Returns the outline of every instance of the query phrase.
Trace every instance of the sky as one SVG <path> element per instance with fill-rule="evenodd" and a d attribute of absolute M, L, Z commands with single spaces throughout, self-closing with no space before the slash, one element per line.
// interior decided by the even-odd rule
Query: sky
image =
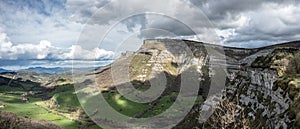
<path fill-rule="evenodd" d="M 89 61 L 94 60 L 98 61 L 112 59 L 124 51 L 128 50 L 133 51 L 138 49 L 142 44 L 143 40 L 157 38 L 171 38 L 186 39 L 229 46 L 249 48 L 258 47 L 300 39 L 300 5 L 298 0 L 191 0 L 155 0 L 51 0 L 0 0 L 0 67 L 8 67 L 11 69 L 15 69 L 19 67 L 33 65 L 38 61 L 47 60 L 51 62 L 43 63 L 52 66 L 63 66 L 62 62 L 69 60 Z"/>

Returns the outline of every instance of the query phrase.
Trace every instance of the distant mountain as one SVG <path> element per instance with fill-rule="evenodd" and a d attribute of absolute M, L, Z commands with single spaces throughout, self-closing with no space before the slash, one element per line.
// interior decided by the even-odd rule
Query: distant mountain
<path fill-rule="evenodd" d="M 31 67 L 27 69 L 24 70 L 39 72 L 52 73 L 58 73 L 65 72 L 65 68 L 57 67 L 52 68 L 38 67 Z"/>
<path fill-rule="evenodd" d="M 2 68 L 0 68 L 0 73 L 13 72 L 11 70 L 7 70 Z"/>
<path fill-rule="evenodd" d="M 27 71 L 41 73 L 49 73 L 51 74 L 56 73 L 60 74 L 58 73 L 68 73 L 74 71 L 87 71 L 95 69 L 96 68 L 71 68 L 55 67 L 51 68 L 41 67 L 29 67 L 31 68 L 21 70 L 18 72 L 23 71 Z"/>

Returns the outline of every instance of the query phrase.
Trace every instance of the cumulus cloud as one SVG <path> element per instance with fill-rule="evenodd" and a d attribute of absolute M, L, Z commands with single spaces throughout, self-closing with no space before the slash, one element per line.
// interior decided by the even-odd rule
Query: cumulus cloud
<path fill-rule="evenodd" d="M 103 49 L 95 48 L 94 49 L 90 51 L 82 48 L 81 46 L 77 45 L 71 45 L 73 46 L 69 48 L 70 51 L 66 53 L 65 53 L 60 57 L 57 58 L 68 59 L 73 59 L 80 60 L 84 59 L 86 60 L 103 59 L 112 58 L 114 56 L 114 52 L 110 51 L 107 51 Z"/>
<path fill-rule="evenodd" d="M 14 45 L 11 41 L 10 43 L 9 39 L 5 33 L 0 33 L 0 60 L 18 60 L 35 59 L 40 60 L 44 59 L 53 60 L 74 60 L 72 59 L 79 60 L 95 60 L 108 59 L 113 58 L 114 54 L 114 52 L 98 48 L 95 48 L 92 50 L 83 49 L 81 46 L 77 45 L 72 45 L 71 47 L 67 48 L 61 48 L 53 46 L 50 41 L 44 40 L 40 41 L 39 44 L 22 44 Z"/>
<path fill-rule="evenodd" d="M 66 47 L 76 42 L 76 38 L 80 33 L 83 24 L 78 23 L 70 19 L 70 15 L 65 9 L 65 0 L 32 0 L 28 1 L 18 0 L 10 0 L 8 1 L 0 1 L 0 26 L 4 31 L 10 38 L 10 40 L 16 44 L 31 43 L 39 43 L 39 41 L 46 39 L 52 41 L 55 46 Z"/>

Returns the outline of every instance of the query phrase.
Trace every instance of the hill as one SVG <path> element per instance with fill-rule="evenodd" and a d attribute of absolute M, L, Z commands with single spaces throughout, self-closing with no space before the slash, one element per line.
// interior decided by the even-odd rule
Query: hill
<path fill-rule="evenodd" d="M 0 68 L 0 73 L 13 72 L 11 70 L 7 70 L 2 68 Z"/>
<path fill-rule="evenodd" d="M 188 90 L 182 96 L 189 96 L 196 92 L 196 97 L 205 99 L 199 103 L 195 103 L 185 119 L 175 126 L 175 128 L 194 128 L 198 127 L 213 128 L 233 127 L 238 128 L 273 128 L 277 127 L 290 128 L 295 128 L 300 127 L 300 114 L 298 101 L 299 93 L 299 51 L 300 44 L 298 41 L 251 49 L 227 47 L 185 40 L 161 39 L 158 40 L 145 40 L 141 48 L 135 52 L 128 52 L 111 64 L 105 67 L 97 69 L 92 73 L 87 74 L 77 81 L 81 82 L 78 86 L 82 90 L 82 94 L 94 94 L 100 92 L 109 99 L 118 96 L 119 99 L 112 101 L 108 100 L 111 106 L 120 113 L 137 118 L 154 116 L 167 110 L 171 106 L 161 106 L 164 105 L 169 105 L 174 103 L 174 95 L 178 96 L 183 87 L 199 83 L 198 89 Z M 137 93 L 146 94 L 153 86 L 150 84 L 155 82 L 165 88 L 161 93 L 161 97 L 149 103 L 139 104 L 126 99 L 123 94 L 119 93 L 121 89 L 130 90 L 127 84 L 132 84 L 136 91 L 125 93 L 137 95 Z M 102 117 L 95 117 L 94 120 L 111 127 L 122 127 L 121 121 L 108 120 Z M 170 126 L 172 117 L 168 116 L 162 120 L 156 121 L 150 125 L 144 125 L 153 128 L 159 128 L 162 126 L 156 123 Z M 211 115 L 206 116 L 202 116 L 203 106 L 210 107 L 212 112 L 205 112 Z M 182 84 L 182 75 L 193 75 L 188 79 L 190 83 Z M 92 111 L 87 114 L 93 114 L 96 109 L 93 107 L 87 107 Z M 118 102 L 120 101 L 129 105 L 122 107 Z M 89 89 L 96 86 L 100 89 L 98 90 Z M 131 127 L 129 123 L 125 126 L 126 127 Z M 146 99 L 141 96 L 141 100 Z M 133 123 L 133 127 L 138 126 Z M 229 114 L 235 112 L 238 114 Z M 93 78 L 97 78 L 95 82 Z M 156 80 L 159 78 L 164 80 Z M 79 100 L 83 102 L 87 100 Z"/>

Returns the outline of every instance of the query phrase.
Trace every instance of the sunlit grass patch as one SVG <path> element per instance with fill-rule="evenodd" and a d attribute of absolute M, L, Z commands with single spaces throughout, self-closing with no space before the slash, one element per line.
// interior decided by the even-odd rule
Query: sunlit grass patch
<path fill-rule="evenodd" d="M 51 122 L 63 128 L 64 129 L 74 129 L 78 128 L 78 127 L 75 121 L 69 120 L 66 118 L 59 115 L 54 114 L 49 112 L 43 108 L 34 104 L 35 102 L 32 98 L 31 101 L 32 102 L 23 102 L 20 100 L 18 95 L 11 94 L 7 94 L 1 93 L 0 96 L 0 103 L 7 105 L 2 109 L 0 109 L 2 111 L 11 112 L 19 116 L 26 117 L 36 120 L 46 120 Z M 40 100 L 39 98 L 36 98 L 36 101 Z"/>
<path fill-rule="evenodd" d="M 111 107 L 115 109 L 117 111 L 123 114 L 128 116 L 132 116 L 136 115 L 136 114 L 141 112 L 148 108 L 150 106 L 149 104 L 141 103 L 134 102 L 127 99 L 119 94 L 115 93 L 102 93 L 107 102 L 109 103 Z"/>
<path fill-rule="evenodd" d="M 80 104 L 76 95 L 74 92 L 61 92 L 63 93 L 58 93 L 53 96 L 53 98 L 57 103 L 59 105 L 58 109 L 67 111 L 70 110 L 75 110 L 79 108 L 80 108 Z"/>

